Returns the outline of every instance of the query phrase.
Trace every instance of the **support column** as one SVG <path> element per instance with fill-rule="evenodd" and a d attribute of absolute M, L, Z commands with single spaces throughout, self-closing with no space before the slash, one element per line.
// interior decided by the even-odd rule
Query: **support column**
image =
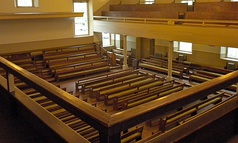
<path fill-rule="evenodd" d="M 123 69 L 124 70 L 128 69 L 127 58 L 127 35 L 123 35 L 123 45 L 124 51 L 123 52 L 124 56 Z"/>
<path fill-rule="evenodd" d="M 172 66 L 173 52 L 173 41 L 169 41 L 168 57 L 168 75 L 167 80 L 172 80 L 173 79 L 172 74 Z"/>

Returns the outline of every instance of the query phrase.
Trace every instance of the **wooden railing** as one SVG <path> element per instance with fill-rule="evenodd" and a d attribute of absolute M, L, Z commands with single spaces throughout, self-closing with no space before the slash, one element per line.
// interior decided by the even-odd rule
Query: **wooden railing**
<path fill-rule="evenodd" d="M 137 125 L 155 117 L 164 113 L 168 111 L 176 109 L 189 103 L 205 97 L 209 94 L 213 93 L 219 90 L 238 82 L 238 71 L 233 72 L 223 76 L 211 80 L 204 83 L 179 92 L 170 95 L 166 97 L 149 102 L 127 110 L 110 115 L 97 108 L 77 99 L 77 98 L 64 91 L 60 90 L 56 87 L 46 81 L 42 79 L 14 64 L 1 57 L 0 58 L 0 67 L 6 70 L 8 76 L 7 80 L 1 76 L 0 80 L 0 84 L 16 98 L 25 104 L 30 104 L 26 101 L 27 95 L 21 92 L 14 84 L 14 77 L 18 78 L 39 92 L 43 94 L 53 101 L 90 125 L 99 131 L 100 137 L 100 142 L 105 143 L 120 143 L 120 135 L 121 131 L 127 130 L 129 128 Z M 74 138 L 74 136 L 67 132 L 69 130 L 64 130 L 62 125 L 58 126 L 52 123 L 52 121 L 45 117 L 42 112 L 38 113 L 39 109 L 36 109 L 36 107 L 31 107 L 35 109 L 36 114 L 42 114 L 37 117 L 44 118 L 43 121 L 53 129 L 59 132 L 58 134 L 62 136 L 66 140 L 70 142 L 88 142 L 81 137 L 80 136 L 80 141 Z M 202 123 L 206 126 L 206 120 Z M 236 102 L 236 108 L 238 105 Z"/>
<path fill-rule="evenodd" d="M 111 22 L 116 22 L 131 23 L 135 23 L 152 24 L 156 24 L 171 25 L 175 25 L 173 26 L 180 25 L 193 26 L 212 27 L 225 27 L 238 28 L 238 21 L 228 20 L 204 20 L 186 19 L 171 19 L 153 18 L 141 18 L 123 17 L 116 17 L 98 16 L 94 16 L 94 20 L 99 20 Z"/>

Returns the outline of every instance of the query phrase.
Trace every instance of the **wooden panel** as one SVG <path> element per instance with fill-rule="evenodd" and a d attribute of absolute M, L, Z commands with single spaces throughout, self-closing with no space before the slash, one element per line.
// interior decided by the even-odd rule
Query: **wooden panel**
<path fill-rule="evenodd" d="M 238 7 L 238 3 L 236 2 L 203 2 L 199 3 L 200 2 L 194 4 L 194 11 L 197 12 L 233 12 L 237 11 Z"/>
<path fill-rule="evenodd" d="M 110 7 L 110 11 L 168 11 L 166 12 L 170 11 L 170 12 L 172 11 L 183 12 L 187 11 L 187 4 L 178 3 L 174 3 L 172 4 L 155 4 L 151 5 L 141 4 L 123 5 L 111 5 Z"/>
<path fill-rule="evenodd" d="M 133 36 L 138 37 L 144 37 L 149 38 L 160 39 L 170 41 L 181 41 L 190 42 L 198 44 L 223 46 L 238 47 L 237 39 L 233 38 L 238 36 L 238 29 L 236 28 L 218 27 L 211 27 L 195 26 L 171 25 L 151 24 L 133 23 L 111 22 L 102 21 L 94 20 L 94 31 L 97 32 L 104 32 L 115 33 Z"/>
<path fill-rule="evenodd" d="M 82 17 L 83 15 L 83 13 L 0 13 L 0 20 L 8 20 L 25 19 L 40 19 L 57 18 L 63 18 L 78 17 Z"/>
<path fill-rule="evenodd" d="M 200 19 L 215 20 L 238 20 L 238 13 L 234 11 L 232 12 L 186 12 L 185 17 L 187 19 Z"/>
<path fill-rule="evenodd" d="M 152 11 L 103 11 L 102 14 L 102 16 L 120 17 L 130 17 L 151 18 L 172 18 L 177 19 L 178 17 L 178 12 L 168 12 Z"/>

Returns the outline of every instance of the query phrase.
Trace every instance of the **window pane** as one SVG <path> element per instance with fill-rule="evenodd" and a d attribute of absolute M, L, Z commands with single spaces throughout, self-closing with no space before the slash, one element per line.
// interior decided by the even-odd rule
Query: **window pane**
<path fill-rule="evenodd" d="M 84 12 L 84 13 L 83 17 L 76 17 L 75 20 L 75 35 L 83 35 L 88 34 L 88 19 L 87 4 L 86 2 L 84 3 L 75 2 L 74 5 L 74 12 Z"/>
<path fill-rule="evenodd" d="M 234 58 L 238 59 L 238 48 L 228 47 L 227 50 L 227 57 L 230 58 Z"/>
<path fill-rule="evenodd" d="M 145 0 L 145 2 L 143 3 L 148 4 L 153 4 L 154 2 L 154 0 Z"/>
<path fill-rule="evenodd" d="M 188 5 L 193 5 L 193 0 L 182 0 L 181 3 L 188 3 Z"/>
<path fill-rule="evenodd" d="M 181 51 L 192 52 L 192 43 L 184 42 L 179 42 L 179 50 Z"/>
<path fill-rule="evenodd" d="M 32 7 L 33 5 L 32 0 L 17 0 L 17 6 L 22 7 Z"/>
<path fill-rule="evenodd" d="M 103 45 L 104 46 L 109 46 L 110 44 L 110 34 L 108 33 L 102 33 Z"/>
<path fill-rule="evenodd" d="M 174 41 L 174 47 L 179 47 L 179 42 L 178 41 Z"/>

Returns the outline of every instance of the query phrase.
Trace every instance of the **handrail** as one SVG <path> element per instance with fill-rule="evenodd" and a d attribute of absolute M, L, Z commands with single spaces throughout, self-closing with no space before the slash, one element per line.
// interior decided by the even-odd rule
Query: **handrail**
<path fill-rule="evenodd" d="M 17 77 L 21 80 L 49 98 L 70 112 L 98 130 L 100 135 L 100 142 L 120 142 L 120 132 L 159 115 L 166 112 L 177 108 L 197 100 L 226 87 L 233 84 L 238 82 L 238 71 L 235 71 L 226 75 L 211 80 L 199 85 L 190 88 L 173 94 L 169 96 L 152 101 L 127 110 L 110 115 L 106 113 L 99 109 L 92 106 L 91 105 L 79 100 L 75 97 L 64 91 L 60 90 L 56 87 L 44 80 L 27 71 L 20 67 L 1 57 L 0 58 L 0 66 L 4 69 L 9 73 Z"/>
<path fill-rule="evenodd" d="M 214 27 L 212 26 L 216 27 L 218 26 L 227 27 L 238 28 L 238 21 L 236 20 L 206 20 L 188 19 L 175 19 L 157 18 L 142 18 L 124 17 L 119 17 L 101 16 L 93 16 L 94 20 L 100 20 L 110 22 L 115 22 L 132 23 L 132 22 L 135 23 L 154 24 L 173 25 L 185 25 L 186 23 L 186 26 L 200 26 L 207 27 L 205 26 Z"/>

